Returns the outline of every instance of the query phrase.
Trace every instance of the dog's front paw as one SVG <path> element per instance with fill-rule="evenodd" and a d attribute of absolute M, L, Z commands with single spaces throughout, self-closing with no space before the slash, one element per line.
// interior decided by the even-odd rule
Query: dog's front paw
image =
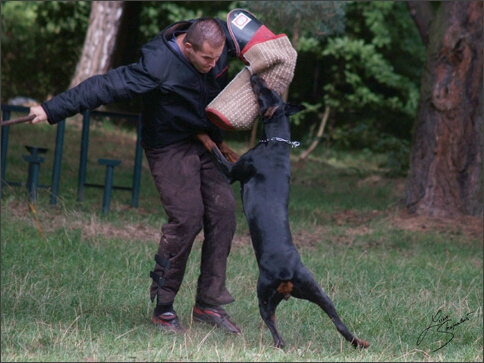
<path fill-rule="evenodd" d="M 238 154 L 228 147 L 228 145 L 224 142 L 221 143 L 217 145 L 220 151 L 224 156 L 230 163 L 234 163 L 238 161 L 240 157 Z"/>
<path fill-rule="evenodd" d="M 223 172 L 227 177 L 231 185 L 234 181 L 232 175 L 232 170 L 233 164 L 229 162 L 218 148 L 219 147 L 215 146 L 212 149 L 212 153 Z"/>

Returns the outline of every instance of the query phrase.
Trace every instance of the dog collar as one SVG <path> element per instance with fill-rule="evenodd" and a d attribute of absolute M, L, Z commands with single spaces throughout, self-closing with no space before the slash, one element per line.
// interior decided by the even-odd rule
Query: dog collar
<path fill-rule="evenodd" d="M 296 141 L 290 141 L 282 138 L 276 137 L 272 137 L 272 138 L 264 140 L 262 140 L 258 141 L 263 143 L 267 142 L 272 141 L 277 141 L 286 143 L 290 145 L 291 145 L 292 148 L 298 147 L 300 144 L 300 142 Z"/>

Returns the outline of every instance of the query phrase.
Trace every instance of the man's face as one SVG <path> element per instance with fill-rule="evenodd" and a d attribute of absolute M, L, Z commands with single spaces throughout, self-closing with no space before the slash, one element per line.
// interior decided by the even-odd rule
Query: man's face
<path fill-rule="evenodd" d="M 203 74 L 207 73 L 213 68 L 220 57 L 224 48 L 224 44 L 217 48 L 211 47 L 206 41 L 200 50 L 195 51 L 190 43 L 185 43 L 186 54 L 187 58 L 192 65 L 197 69 L 197 71 Z"/>

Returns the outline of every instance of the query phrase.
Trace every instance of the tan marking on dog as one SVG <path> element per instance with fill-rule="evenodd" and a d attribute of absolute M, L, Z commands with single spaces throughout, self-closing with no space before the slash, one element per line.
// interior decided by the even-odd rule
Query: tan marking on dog
<path fill-rule="evenodd" d="M 281 282 L 277 289 L 278 292 L 284 295 L 284 299 L 287 300 L 289 299 L 291 295 L 289 294 L 291 293 L 293 289 L 293 285 L 292 282 L 288 281 L 284 281 L 286 282 Z"/>

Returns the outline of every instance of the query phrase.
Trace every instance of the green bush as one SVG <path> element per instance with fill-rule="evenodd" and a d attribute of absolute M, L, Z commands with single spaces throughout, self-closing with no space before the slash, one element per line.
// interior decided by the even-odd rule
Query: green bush
<path fill-rule="evenodd" d="M 2 89 L 1 103 L 6 103 L 8 99 L 20 95 L 32 98 L 40 102 L 55 94 L 62 92 L 67 88 L 79 58 L 87 28 L 90 9 L 90 1 L 72 1 L 61 2 L 57 1 L 31 2 L 7 1 L 2 3 L 1 37 L 2 47 L 1 71 Z"/>

